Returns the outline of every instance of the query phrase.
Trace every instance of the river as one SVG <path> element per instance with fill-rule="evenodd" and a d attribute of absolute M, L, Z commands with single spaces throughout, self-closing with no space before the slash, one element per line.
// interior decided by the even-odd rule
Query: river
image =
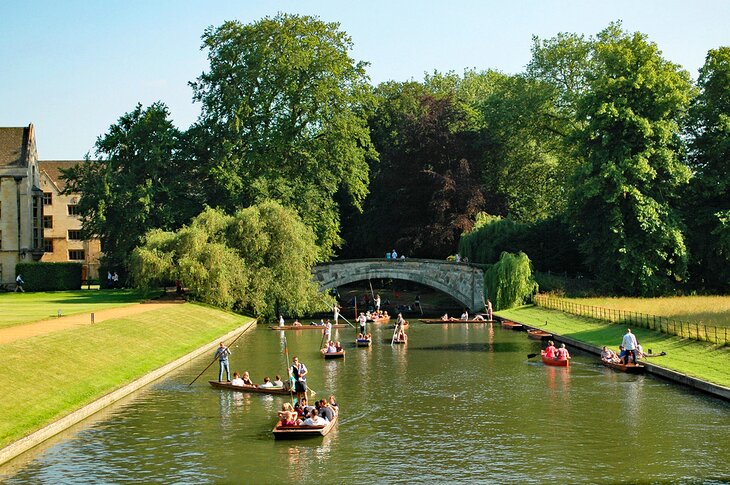
<path fill-rule="evenodd" d="M 427 325 L 414 322 L 409 330 L 410 340 L 406 346 L 390 346 L 391 331 L 384 325 L 375 326 L 373 348 L 354 348 L 352 329 L 339 329 L 337 336 L 348 348 L 345 361 L 324 361 L 316 351 L 322 335 L 317 331 L 286 332 L 290 356 L 297 355 L 310 369 L 309 383 L 320 398 L 334 393 L 341 408 L 340 421 L 327 437 L 295 442 L 275 441 L 271 434 L 276 412 L 289 397 L 244 394 L 212 389 L 205 380 L 217 378 L 217 364 L 190 388 L 188 384 L 212 358 L 203 357 L 0 468 L 0 480 L 10 484 L 29 483 L 460 483 L 629 482 L 725 482 L 730 480 L 730 404 L 657 378 L 622 374 L 599 366 L 596 358 L 574 350 L 570 369 L 548 367 L 526 355 L 540 351 L 540 343 L 527 339 L 526 333 L 503 330 L 497 325 Z M 232 370 L 248 370 L 256 382 L 262 382 L 264 375 L 284 374 L 283 333 L 260 326 L 244 335 L 233 349 Z"/>

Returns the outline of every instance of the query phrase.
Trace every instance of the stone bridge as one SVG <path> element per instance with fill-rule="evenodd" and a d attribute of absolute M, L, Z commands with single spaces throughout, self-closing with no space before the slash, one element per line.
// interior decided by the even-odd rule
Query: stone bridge
<path fill-rule="evenodd" d="M 449 295 L 473 312 L 484 310 L 484 275 L 482 270 L 476 266 L 464 263 L 458 263 L 441 260 L 419 259 L 392 260 L 380 259 L 359 259 L 355 260 L 342 260 L 318 265 L 313 268 L 314 279 L 322 289 L 328 289 L 354 282 L 372 279 L 396 279 L 416 282 L 441 291 Z"/>

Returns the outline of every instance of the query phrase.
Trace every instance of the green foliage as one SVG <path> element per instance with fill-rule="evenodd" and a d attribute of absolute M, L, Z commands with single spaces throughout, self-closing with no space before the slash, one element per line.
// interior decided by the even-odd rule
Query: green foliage
<path fill-rule="evenodd" d="M 521 305 L 530 300 L 532 296 L 538 291 L 538 286 L 533 277 L 531 263 L 527 255 L 521 252 L 517 254 L 504 252 L 497 263 L 487 270 L 484 277 L 487 296 L 492 301 L 495 310 L 502 310 Z"/>
<path fill-rule="evenodd" d="M 709 51 L 704 65 L 701 69 L 698 83 L 701 93 L 693 100 L 687 130 L 690 141 L 689 163 L 695 174 L 684 198 L 685 219 L 689 229 L 687 233 L 692 256 L 691 274 L 693 286 L 726 292 L 730 291 L 730 172 L 727 167 L 730 156 L 730 46 Z"/>
<path fill-rule="evenodd" d="M 34 262 L 32 263 L 20 263 L 16 264 L 15 273 L 21 275 L 25 283 L 23 287 L 25 291 L 46 291 L 77 290 L 81 288 L 82 278 L 82 267 L 81 263 L 68 262 Z"/>
<path fill-rule="evenodd" d="M 297 315 L 326 307 L 326 301 L 318 292 L 318 287 L 311 280 L 311 269 L 317 260 L 317 248 L 313 231 L 305 226 L 293 210 L 270 201 L 238 211 L 235 215 L 228 215 L 219 210 L 209 208 L 193 219 L 191 224 L 174 233 L 154 230 L 146 234 L 144 243 L 134 251 L 132 262 L 132 276 L 136 286 L 149 287 L 173 276 L 180 279 L 196 299 L 222 308 L 252 312 L 263 317 L 273 318 L 278 305 L 284 313 Z"/>
<path fill-rule="evenodd" d="M 612 24 L 597 36 L 593 57 L 594 62 L 588 78 L 589 90 L 578 102 L 578 115 L 587 121 L 575 138 L 587 162 L 579 169 L 571 199 L 570 217 L 588 264 L 609 288 L 630 294 L 653 295 L 668 291 L 686 276 L 687 253 L 680 220 L 675 210 L 677 189 L 689 180 L 689 170 L 680 162 L 679 121 L 686 111 L 692 92 L 688 74 L 662 58 L 656 45 L 647 41 L 644 35 L 624 33 L 617 24 Z"/>
<path fill-rule="evenodd" d="M 208 29 L 203 36 L 203 47 L 208 50 L 210 68 L 193 83 L 194 98 L 203 104 L 198 126 L 193 129 L 195 143 L 206 148 L 197 152 L 201 165 L 209 167 L 208 204 L 229 210 L 270 199 L 296 209 L 303 221 L 314 230 L 321 258 L 328 258 L 341 243 L 339 208 L 334 196 L 339 192 L 346 195 L 343 199 L 357 211 L 368 192 L 368 158 L 378 157 L 372 147 L 365 115 L 371 100 L 364 63 L 355 61 L 349 56 L 353 41 L 334 23 L 326 23 L 313 17 L 280 14 L 245 26 L 233 20 Z"/>
<path fill-rule="evenodd" d="M 199 211 L 201 206 L 194 193 L 201 182 L 191 183 L 189 162 L 178 159 L 179 133 L 169 118 L 169 111 L 163 103 L 158 102 L 145 109 L 139 104 L 132 112 L 124 114 L 96 143 L 96 155 L 100 159 L 77 165 L 63 173 L 67 181 L 65 193 L 82 193 L 79 204 L 82 217 L 82 226 L 86 236 L 100 238 L 105 256 L 105 266 L 119 269 L 126 267 L 128 257 L 146 232 L 152 228 L 171 229 L 178 227 Z"/>

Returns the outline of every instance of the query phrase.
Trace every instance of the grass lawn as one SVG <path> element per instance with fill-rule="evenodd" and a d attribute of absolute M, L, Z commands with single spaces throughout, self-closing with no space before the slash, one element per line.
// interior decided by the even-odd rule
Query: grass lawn
<path fill-rule="evenodd" d="M 114 290 L 84 290 L 48 292 L 0 293 L 0 328 L 4 328 L 57 317 L 57 313 L 60 308 L 63 316 L 90 312 L 132 304 L 140 301 L 152 295 L 144 291 L 132 289 L 118 289 Z"/>
<path fill-rule="evenodd" d="M 564 298 L 566 299 L 581 304 L 599 307 L 624 310 L 666 317 L 689 322 L 726 327 L 730 327 L 730 296 L 679 296 L 675 297 L 643 298 L 616 297 L 612 298 L 608 297 L 598 298 Z"/>
<path fill-rule="evenodd" d="M 648 359 L 650 363 L 655 364 L 718 384 L 730 387 L 730 348 L 680 338 L 641 328 L 631 328 L 646 351 L 651 348 L 654 353 L 667 352 L 666 356 Z M 623 325 L 615 325 L 605 324 L 595 320 L 533 306 L 527 306 L 514 309 L 496 312 L 496 315 L 530 325 L 533 325 L 552 333 L 563 335 L 600 347 L 606 345 L 617 351 L 627 327 Z"/>
<path fill-rule="evenodd" d="M 0 448 L 110 392 L 242 325 L 251 318 L 193 304 L 185 304 L 135 315 L 129 318 L 113 320 L 0 345 L 0 417 Z"/>

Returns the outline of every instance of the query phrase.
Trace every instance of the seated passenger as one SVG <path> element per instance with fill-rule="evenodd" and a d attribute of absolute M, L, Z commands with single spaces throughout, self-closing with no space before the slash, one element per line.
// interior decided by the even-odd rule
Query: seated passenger
<path fill-rule="evenodd" d="M 329 405 L 333 410 L 336 413 L 334 414 L 338 414 L 339 410 L 339 407 L 337 403 L 334 395 L 330 395 L 329 400 L 328 398 L 329 404 Z"/>
<path fill-rule="evenodd" d="M 284 383 L 281 380 L 281 378 L 278 374 L 277 376 L 276 374 L 275 379 L 272 383 L 273 387 L 284 387 Z"/>
<path fill-rule="evenodd" d="M 297 426 L 301 424 L 301 420 L 299 420 L 296 412 L 292 411 L 284 414 L 281 418 L 281 426 Z"/>
<path fill-rule="evenodd" d="M 383 318 L 389 319 L 390 317 L 387 311 L 384 311 L 382 317 Z"/>
<path fill-rule="evenodd" d="M 557 360 L 562 361 L 571 359 L 570 358 L 570 356 L 565 344 L 561 344 L 561 347 L 557 349 L 556 354 Z"/>
<path fill-rule="evenodd" d="M 473 320 L 478 321 L 485 321 L 484 317 L 483 316 L 478 314 L 479 315 L 474 316 Z"/>
<path fill-rule="evenodd" d="M 242 375 L 243 385 L 250 386 L 255 386 L 250 377 L 248 372 L 244 372 L 243 377 Z"/>
<path fill-rule="evenodd" d="M 554 359 L 556 358 L 557 350 L 554 345 L 553 341 L 549 341 L 548 343 L 548 347 L 545 349 L 544 354 L 545 357 L 550 359 Z"/>
<path fill-rule="evenodd" d="M 305 416 L 309 414 L 311 411 L 315 409 L 314 406 L 312 406 L 308 405 L 308 402 L 306 397 L 302 397 L 300 405 L 301 409 L 301 414 Z"/>
<path fill-rule="evenodd" d="M 323 399 L 319 401 L 320 406 L 319 407 L 319 413 L 320 417 L 324 418 L 328 421 L 332 421 L 334 419 L 335 413 L 333 409 L 329 406 L 328 402 Z"/>
<path fill-rule="evenodd" d="M 296 318 L 292 325 L 295 326 L 302 326 L 301 322 L 297 319 Z"/>
<path fill-rule="evenodd" d="M 619 348 L 619 352 L 618 356 L 620 361 L 623 362 L 624 357 L 625 357 L 627 352 L 626 351 L 622 345 L 620 345 Z"/>
<path fill-rule="evenodd" d="M 259 384 L 259 388 L 270 388 L 274 387 L 274 384 L 273 384 L 268 376 L 267 375 L 264 379 L 264 381 L 260 386 Z"/>
<path fill-rule="evenodd" d="M 603 362 L 611 363 L 615 363 L 619 362 L 619 361 L 618 357 L 614 351 L 604 346 L 602 350 L 600 355 Z"/>
<path fill-rule="evenodd" d="M 465 310 L 462 314 L 460 319 L 461 321 L 465 321 L 469 320 L 469 316 L 467 311 Z"/>
<path fill-rule="evenodd" d="M 309 416 L 302 423 L 302 425 L 309 426 L 320 426 L 325 425 L 329 422 L 317 414 L 316 410 L 313 409 L 309 414 Z"/>
<path fill-rule="evenodd" d="M 338 352 L 334 342 L 332 341 L 331 340 L 328 344 L 327 349 L 327 353 L 334 353 Z"/>
<path fill-rule="evenodd" d="M 336 352 L 342 352 L 343 350 L 343 348 L 339 340 L 335 344 L 335 348 Z"/>
<path fill-rule="evenodd" d="M 244 382 L 241 378 L 239 373 L 238 372 L 234 372 L 232 382 L 231 380 L 231 385 L 238 386 L 244 386 Z"/>
<path fill-rule="evenodd" d="M 636 359 L 640 359 L 645 357 L 645 355 L 643 351 L 643 347 L 637 341 L 636 350 L 635 348 Z"/>

